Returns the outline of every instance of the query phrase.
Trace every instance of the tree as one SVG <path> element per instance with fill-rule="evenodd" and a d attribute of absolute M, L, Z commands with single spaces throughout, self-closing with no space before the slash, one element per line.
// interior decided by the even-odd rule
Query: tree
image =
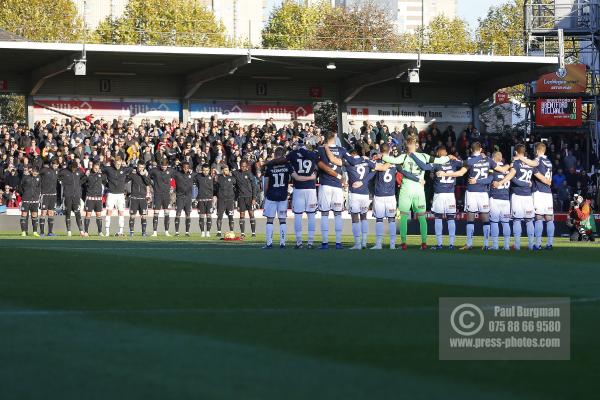
<path fill-rule="evenodd" d="M 336 7 L 326 10 L 325 17 L 317 29 L 316 39 L 312 44 L 312 48 L 359 51 L 397 51 L 401 46 L 400 36 L 396 32 L 394 22 L 389 19 L 388 12 L 371 1 L 364 1 L 351 8 Z"/>
<path fill-rule="evenodd" d="M 316 36 L 317 28 L 324 16 L 322 12 L 326 6 L 324 3 L 311 6 L 303 6 L 292 0 L 284 0 L 280 7 L 273 10 L 267 23 L 262 32 L 262 38 L 263 46 L 269 48 L 294 49 L 304 49 L 311 48 Z"/>
<path fill-rule="evenodd" d="M 492 53 L 498 55 L 524 55 L 524 17 L 523 13 L 524 9 L 524 0 L 511 0 L 511 1 L 500 5 L 490 7 L 485 18 L 477 20 L 479 25 L 476 31 L 476 38 L 478 46 L 478 50 L 485 53 Z"/>
<path fill-rule="evenodd" d="M 79 40 L 83 35 L 83 24 L 77 13 L 73 0 L 0 0 L 0 28 L 23 37 L 29 41 L 71 42 Z"/>
<path fill-rule="evenodd" d="M 471 38 L 471 34 L 468 27 L 467 23 L 463 20 L 459 18 L 449 19 L 441 14 L 433 19 L 427 27 L 425 31 L 424 45 L 423 52 L 428 53 L 466 54 L 472 54 L 476 49 L 476 45 Z"/>
<path fill-rule="evenodd" d="M 72 42 L 80 40 L 84 33 L 82 20 L 78 16 L 76 8 L 72 0 L 0 0 L 0 28 L 31 41 Z M 5 121 L 25 120 L 25 100 L 23 96 L 4 94 L 0 96 L 0 119 Z"/>
<path fill-rule="evenodd" d="M 130 0 L 127 5 L 123 17 L 115 19 L 109 17 L 100 23 L 91 40 L 105 43 L 126 44 L 167 45 L 190 46 L 224 46 L 228 45 L 224 26 L 221 22 L 216 20 L 214 15 L 195 0 Z"/>

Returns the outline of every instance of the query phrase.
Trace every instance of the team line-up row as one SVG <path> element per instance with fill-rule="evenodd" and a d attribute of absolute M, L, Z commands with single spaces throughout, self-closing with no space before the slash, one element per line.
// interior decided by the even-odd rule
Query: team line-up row
<path fill-rule="evenodd" d="M 551 190 L 552 164 L 545 156 L 545 146 L 542 142 L 535 146 L 535 160 L 526 158 L 524 145 L 517 145 L 511 164 L 504 163 L 500 151 L 486 156 L 479 143 L 472 143 L 470 157 L 464 161 L 447 155 L 444 147 L 437 148 L 435 157 L 416 151 L 416 138 L 408 137 L 406 153 L 400 154 L 386 145 L 382 146 L 380 154 L 370 159 L 335 145 L 335 134 L 329 132 L 325 145 L 312 152 L 298 143 L 286 154 L 284 148 L 276 148 L 273 159 L 265 165 L 264 182 L 265 201 L 263 215 L 267 217 L 265 248 L 273 248 L 273 219 L 278 218 L 280 226 L 280 247 L 285 247 L 289 186 L 293 183 L 292 200 L 296 248 L 303 248 L 302 215 L 307 213 L 308 227 L 306 247 L 313 248 L 316 228 L 315 212 L 321 212 L 321 249 L 329 249 L 329 215 L 333 212 L 336 248 L 341 249 L 344 184 L 348 185 L 348 209 L 351 215 L 355 249 L 366 249 L 369 231 L 367 213 L 371 206 L 376 220 L 376 241 L 372 249 L 382 249 L 385 219 L 388 223 L 389 248 L 396 248 L 396 219 L 399 214 L 401 248 L 406 249 L 408 219 L 411 211 L 415 213 L 420 228 L 422 248 L 426 248 L 427 230 L 424 182 L 425 171 L 434 171 L 434 195 L 431 210 L 435 217 L 436 249 L 442 249 L 443 241 L 442 233 L 444 220 L 449 234 L 448 248 L 454 249 L 456 208 L 455 187 L 457 177 L 467 175 L 467 189 L 465 194 L 466 230 L 467 241 L 463 249 L 471 249 L 477 214 L 482 224 L 484 248 L 498 249 L 501 224 L 505 250 L 510 248 L 512 220 L 513 248 L 519 249 L 524 220 L 529 249 L 542 249 L 542 232 L 546 224 L 547 241 L 546 248 L 551 249 L 554 234 L 553 203 Z M 54 211 L 57 194 L 57 183 L 61 183 L 67 230 L 71 235 L 71 212 L 75 217 L 81 236 L 87 236 L 91 219 L 95 215 L 98 232 L 102 236 L 103 193 L 107 187 L 105 225 L 106 235 L 110 235 L 110 222 L 115 210 L 118 215 L 119 229 L 117 235 L 124 235 L 125 185 L 131 183 L 129 202 L 129 229 L 132 236 L 136 215 L 140 216 L 142 235 L 146 236 L 149 186 L 153 188 L 153 236 L 157 235 L 159 211 L 169 209 L 171 180 L 175 180 L 176 200 L 175 232 L 179 235 L 180 215 L 185 212 L 185 232 L 189 237 L 193 186 L 198 188 L 197 205 L 202 238 L 210 236 L 214 199 L 217 207 L 217 236 L 221 236 L 223 215 L 227 215 L 231 232 L 236 199 L 240 216 L 240 232 L 245 236 L 245 212 L 249 214 L 252 236 L 256 231 L 255 210 L 258 187 L 247 162 L 243 160 L 238 171 L 224 167 L 221 175 L 212 176 L 206 164 L 200 173 L 192 172 L 188 163 L 183 163 L 181 170 L 171 169 L 166 162 L 148 171 L 142 162 L 135 168 L 125 167 L 117 156 L 110 165 L 96 164 L 86 173 L 73 163 L 67 168 L 59 170 L 56 161 L 39 170 L 32 168 L 26 171 L 22 181 L 21 228 L 23 237 L 27 235 L 27 218 L 31 216 L 33 234 L 38 237 L 37 222 L 43 235 L 48 220 L 48 236 L 53 236 Z M 165 234 L 169 235 L 170 213 L 164 212 Z M 83 188 L 85 193 L 83 222 L 80 209 Z"/>

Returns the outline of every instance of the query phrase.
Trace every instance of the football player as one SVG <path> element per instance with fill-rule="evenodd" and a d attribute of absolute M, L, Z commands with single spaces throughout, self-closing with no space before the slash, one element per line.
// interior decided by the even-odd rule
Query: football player
<path fill-rule="evenodd" d="M 546 144 L 541 142 L 536 144 L 535 149 L 538 166 L 534 172 L 533 187 L 533 199 L 535 215 L 535 234 L 536 242 L 535 249 L 539 250 L 542 249 L 542 238 L 544 226 L 544 222 L 546 222 L 547 243 L 545 248 L 549 250 L 553 248 L 554 231 L 555 231 L 554 221 L 553 200 L 551 187 L 552 179 L 552 163 L 545 154 L 546 150 Z"/>
<path fill-rule="evenodd" d="M 37 230 L 38 218 L 39 204 L 41 189 L 41 178 L 39 175 L 39 169 L 35 167 L 24 169 L 24 174 L 21 179 L 20 186 L 22 196 L 20 225 L 21 229 L 21 236 L 27 236 L 28 224 L 28 216 L 31 217 L 33 236 L 40 236 Z"/>
<path fill-rule="evenodd" d="M 242 160 L 240 163 L 240 171 L 235 170 L 232 174 L 235 179 L 237 196 L 238 209 L 240 214 L 239 217 L 239 222 L 241 237 L 245 237 L 245 212 L 248 211 L 252 236 L 252 237 L 256 237 L 256 222 L 254 212 L 257 203 L 256 201 L 258 190 L 256 183 L 256 178 L 250 170 L 249 164 L 247 160 Z"/>
<path fill-rule="evenodd" d="M 43 237 L 45 228 L 45 217 L 47 217 L 48 223 L 48 237 L 56 236 L 53 232 L 55 210 L 57 195 L 57 186 L 58 178 L 57 173 L 59 166 L 59 161 L 55 158 L 46 166 L 40 170 L 41 184 L 41 217 L 39 220 L 40 233 Z"/>
<path fill-rule="evenodd" d="M 138 213 L 140 217 L 141 228 L 143 237 L 146 237 L 148 205 L 147 198 L 148 192 L 152 182 L 146 169 L 144 162 L 139 160 L 136 169 L 128 174 L 127 180 L 131 182 L 131 191 L 129 199 L 130 203 L 129 208 L 129 235 L 133 237 L 134 233 L 135 217 Z"/>
<path fill-rule="evenodd" d="M 417 153 L 417 138 L 414 136 L 409 136 L 406 141 L 408 153 L 394 157 L 388 154 L 382 157 L 383 161 L 395 165 L 401 169 L 406 171 L 419 178 L 418 182 L 409 179 L 403 180 L 398 199 L 398 210 L 400 214 L 400 218 L 401 250 L 407 250 L 407 242 L 408 220 L 411 210 L 415 213 L 419 222 L 421 239 L 421 249 L 427 249 L 426 241 L 427 237 L 426 204 L 424 186 L 424 170 L 419 166 L 415 160 L 418 159 L 423 164 L 427 163 L 432 164 L 446 164 L 451 159 L 447 156 L 441 157 L 432 157 L 423 153 Z"/>
<path fill-rule="evenodd" d="M 508 175 L 508 171 L 504 172 L 493 171 L 492 175 L 493 177 L 489 194 L 490 200 L 490 211 L 489 215 L 490 223 L 490 232 L 492 240 L 492 250 L 499 250 L 499 223 L 502 223 L 502 231 L 504 239 L 504 250 L 509 250 L 511 233 L 510 223 L 511 219 L 510 194 L 510 180 L 503 180 Z M 502 153 L 498 151 L 493 154 L 493 160 L 500 166 L 504 165 Z"/>
<path fill-rule="evenodd" d="M 81 236 L 85 236 L 82 225 L 80 209 L 82 194 L 82 185 L 85 181 L 85 176 L 80 169 L 76 161 L 72 161 L 68 168 L 63 169 L 57 173 L 57 177 L 62 186 L 63 201 L 64 207 L 66 227 L 68 236 L 72 236 L 71 229 L 71 213 L 75 213 L 76 223 Z"/>
<path fill-rule="evenodd" d="M 431 170 L 435 172 L 434 179 L 434 193 L 431 210 L 434 215 L 436 241 L 436 245 L 432 247 L 432 250 L 439 250 L 443 249 L 443 221 L 446 220 L 449 238 L 448 249 L 453 250 L 455 241 L 456 229 L 455 218 L 456 220 L 456 198 L 455 194 L 456 178 L 447 174 L 455 172 L 461 169 L 463 165 L 462 161 L 455 159 L 450 159 L 446 164 L 434 164 L 429 167 L 421 164 L 421 160 L 415 158 L 414 160 L 423 170 Z M 447 156 L 447 150 L 445 146 L 441 145 L 436 149 L 436 156 L 439 158 Z"/>
<path fill-rule="evenodd" d="M 103 190 L 103 184 L 104 176 L 101 171 L 101 166 L 99 162 L 94 162 L 91 171 L 88 171 L 85 180 L 86 194 L 84 206 L 85 215 L 84 228 L 85 236 L 89 236 L 89 226 L 91 217 L 93 212 L 95 213 L 98 236 L 104 236 L 102 229 L 102 216 L 103 206 L 102 202 Z"/>
<path fill-rule="evenodd" d="M 203 164 L 201 173 L 195 175 L 195 183 L 198 188 L 197 201 L 197 205 L 199 217 L 199 226 L 201 233 L 201 237 L 210 237 L 210 232 L 212 223 L 212 219 L 214 192 L 214 180 L 208 164 Z"/>
<path fill-rule="evenodd" d="M 105 224 L 106 236 L 110 235 L 111 218 L 115 209 L 117 209 L 119 229 L 115 236 L 123 236 L 123 233 L 125 221 L 124 212 L 126 204 L 125 203 L 125 186 L 127 175 L 131 172 L 131 168 L 123 166 L 123 161 L 120 156 L 115 156 L 112 165 L 107 165 L 102 168 L 102 173 L 106 176 L 108 192 L 106 202 L 106 215 Z"/>
<path fill-rule="evenodd" d="M 173 175 L 176 185 L 176 204 L 175 227 L 175 236 L 179 236 L 180 216 L 183 210 L 185 213 L 185 236 L 190 237 L 192 197 L 192 191 L 194 182 L 197 174 L 191 170 L 190 163 L 186 161 L 182 163 L 182 171 L 174 170 Z"/>
<path fill-rule="evenodd" d="M 170 236 L 169 231 L 170 220 L 169 209 L 170 205 L 171 179 L 174 177 L 172 171 L 169 167 L 169 163 L 167 159 L 163 159 L 159 168 L 155 168 L 150 171 L 150 177 L 152 181 L 153 189 L 153 232 L 152 236 L 154 237 L 158 236 L 157 232 L 158 226 L 159 215 L 162 209 L 164 217 L 164 224 L 165 236 Z"/>

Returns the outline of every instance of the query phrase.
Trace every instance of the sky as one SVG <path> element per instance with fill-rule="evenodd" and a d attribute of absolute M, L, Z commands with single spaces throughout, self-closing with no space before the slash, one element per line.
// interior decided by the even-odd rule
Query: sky
<path fill-rule="evenodd" d="M 473 30 L 477 25 L 477 21 L 479 17 L 484 17 L 487 13 L 490 6 L 504 3 L 507 1 L 491 0 L 458 0 L 458 10 L 457 12 L 458 16 L 466 20 L 469 24 Z"/>

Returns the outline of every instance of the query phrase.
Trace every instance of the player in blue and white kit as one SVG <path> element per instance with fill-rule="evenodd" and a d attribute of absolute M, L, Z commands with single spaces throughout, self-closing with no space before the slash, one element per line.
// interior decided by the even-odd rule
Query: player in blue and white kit
<path fill-rule="evenodd" d="M 456 228 L 455 222 L 456 210 L 456 203 L 455 190 L 456 178 L 451 175 L 456 173 L 462 169 L 463 165 L 462 161 L 453 156 L 445 164 L 426 164 L 421 160 L 411 155 L 413 159 L 421 169 L 435 172 L 434 183 L 434 195 L 431 210 L 434 214 L 435 218 L 435 230 L 437 245 L 432 247 L 432 250 L 439 250 L 443 249 L 443 219 L 447 219 L 447 223 L 449 235 L 449 249 L 453 251 Z M 447 149 L 444 145 L 437 147 L 436 154 L 438 158 L 447 157 Z"/>
<path fill-rule="evenodd" d="M 345 161 L 344 163 L 348 175 L 349 195 L 349 210 L 352 220 L 352 228 L 355 244 L 350 250 L 359 250 L 367 247 L 368 235 L 368 227 L 367 214 L 371 201 L 369 195 L 369 183 L 377 171 L 385 171 L 392 166 L 389 164 L 376 163 L 371 160 L 360 157 L 355 149 L 350 153 L 354 161 L 353 165 Z"/>
<path fill-rule="evenodd" d="M 285 150 L 281 147 L 277 147 L 274 152 L 275 161 L 267 165 L 265 173 L 265 202 L 263 214 L 267 219 L 266 230 L 266 244 L 265 249 L 272 249 L 273 229 L 274 216 L 278 216 L 280 227 L 280 248 L 285 248 L 286 234 L 286 222 L 288 202 L 288 189 L 292 174 L 297 181 L 314 180 L 315 174 L 307 177 L 300 177 L 293 173 L 293 169 L 284 157 Z"/>
<path fill-rule="evenodd" d="M 320 185 L 318 197 L 319 208 L 321 212 L 321 230 L 322 240 L 321 249 L 325 250 L 329 248 L 328 242 L 329 226 L 328 220 L 330 210 L 334 212 L 336 243 L 336 249 L 344 249 L 341 242 L 343 228 L 342 213 L 344 198 L 342 186 L 342 165 L 341 160 L 345 160 L 350 166 L 361 161 L 355 160 L 346 152 L 345 148 L 335 145 L 336 136 L 335 132 L 327 132 L 325 136 L 325 145 L 318 148 L 320 174 L 319 175 Z M 327 167 L 337 173 L 336 176 L 332 176 L 327 169 L 322 167 Z M 337 159 L 336 164 L 328 155 L 328 153 Z"/>
<path fill-rule="evenodd" d="M 499 233 L 500 235 L 499 223 L 502 223 L 502 231 L 504 238 L 504 250 L 510 250 L 510 239 L 511 233 L 510 222 L 511 218 L 510 195 L 510 180 L 502 181 L 510 172 L 500 172 L 494 171 L 492 175 L 493 179 L 489 193 L 490 199 L 490 221 L 492 244 L 492 250 L 499 250 Z M 493 154 L 494 161 L 499 165 L 504 165 L 502 153 L 498 151 Z"/>
<path fill-rule="evenodd" d="M 553 199 L 551 187 L 552 179 L 552 162 L 545 156 L 546 146 L 544 143 L 537 143 L 535 147 L 536 159 L 538 166 L 534 172 L 533 187 L 533 200 L 535 216 L 535 228 L 534 228 L 536 243 L 534 248 L 538 250 L 542 249 L 542 238 L 544 226 L 544 221 L 546 222 L 547 240 L 546 249 L 552 249 L 553 245 L 554 231 L 554 222 Z"/>
<path fill-rule="evenodd" d="M 513 221 L 513 226 L 514 246 L 516 250 L 520 250 L 520 240 L 522 232 L 522 221 L 525 219 L 528 239 L 528 248 L 532 251 L 534 243 L 534 225 L 533 221 L 534 215 L 534 210 L 532 193 L 531 189 L 532 183 L 532 177 L 537 163 L 527 159 L 525 156 L 526 147 L 522 144 L 518 144 L 515 148 L 515 154 L 512 167 L 509 173 L 499 184 L 503 184 L 509 179 L 511 183 L 511 206 Z"/>
<path fill-rule="evenodd" d="M 292 197 L 292 208 L 294 215 L 294 226 L 296 242 L 296 249 L 302 248 L 302 218 L 304 213 L 307 213 L 308 225 L 308 238 L 307 247 L 312 250 L 313 246 L 316 221 L 315 221 L 317 205 L 316 179 L 304 181 L 293 180 L 294 187 Z M 297 175 L 305 177 L 313 176 L 317 168 L 318 158 L 317 154 L 303 147 L 301 142 L 297 142 L 294 146 L 293 150 L 287 155 L 287 160 Z"/>
<path fill-rule="evenodd" d="M 376 172 L 375 179 L 373 203 L 373 215 L 376 219 L 376 244 L 370 249 L 377 250 L 382 249 L 383 236 L 384 230 L 384 218 L 388 219 L 390 242 L 390 249 L 395 249 L 396 237 L 396 214 L 397 210 L 396 187 L 396 175 L 398 171 L 403 175 L 403 179 L 408 179 L 417 182 L 421 182 L 419 177 L 405 170 L 398 170 L 396 165 L 390 164 L 390 168 L 383 171 Z M 382 158 L 390 154 L 390 146 L 387 144 L 383 144 L 380 149 Z M 377 163 L 383 164 L 381 160 Z"/>
<path fill-rule="evenodd" d="M 455 192 L 456 178 L 449 176 L 438 176 L 437 172 L 454 172 L 462 168 L 463 162 L 452 158 L 447 164 L 433 164 L 433 170 L 436 174 L 434 180 L 434 195 L 431 209 L 435 218 L 435 232 L 437 245 L 432 247 L 432 250 L 439 250 L 443 249 L 443 220 L 446 219 L 449 238 L 449 249 L 453 251 L 455 242 L 456 228 L 455 220 L 456 216 L 456 199 Z M 447 150 L 445 146 L 440 146 L 437 150 L 437 157 L 442 157 L 447 156 Z"/>
<path fill-rule="evenodd" d="M 478 213 L 483 226 L 484 250 L 488 249 L 490 231 L 489 216 L 489 185 L 492 179 L 490 175 L 490 171 L 506 172 L 510 167 L 497 165 L 495 161 L 482 153 L 482 148 L 480 142 L 474 142 L 471 146 L 472 155 L 464 162 L 463 168 L 455 173 L 438 174 L 444 176 L 461 176 L 468 173 L 468 182 L 467 189 L 465 193 L 465 211 L 467 212 L 466 241 L 466 245 L 460 250 L 468 250 L 472 249 L 473 236 L 475 229 L 474 220 Z"/>

